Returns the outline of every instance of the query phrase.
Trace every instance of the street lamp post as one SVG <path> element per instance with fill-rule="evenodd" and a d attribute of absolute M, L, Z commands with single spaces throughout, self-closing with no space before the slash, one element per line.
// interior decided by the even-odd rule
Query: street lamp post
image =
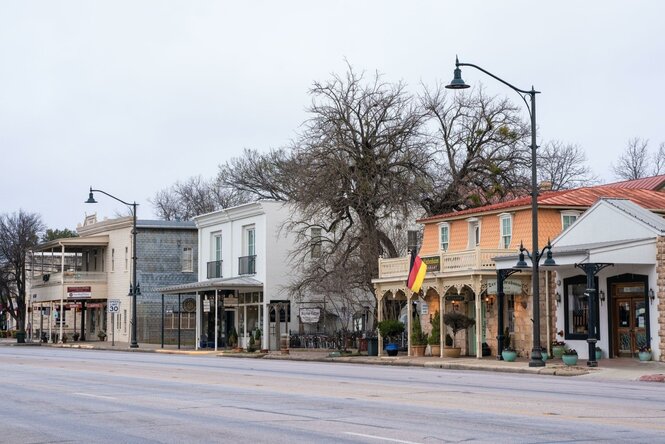
<path fill-rule="evenodd" d="M 93 189 L 90 187 L 88 200 L 84 203 L 97 203 L 93 196 L 93 192 L 99 192 L 107 196 L 132 208 L 133 223 L 132 228 L 132 281 L 130 287 L 129 296 L 132 297 L 132 316 L 130 334 L 130 348 L 138 348 L 139 346 L 137 340 L 137 296 L 140 295 L 140 288 L 137 279 L 137 257 L 136 253 L 137 219 L 137 208 L 138 204 L 136 202 L 130 203 L 124 201 L 102 190 L 97 189 Z"/>
<path fill-rule="evenodd" d="M 518 88 L 475 64 L 465 63 L 460 63 L 456 56 L 454 77 L 450 84 L 444 87 L 448 89 L 464 89 L 470 87 L 462 80 L 460 66 L 467 66 L 477 69 L 516 91 L 521 97 L 529 111 L 531 122 L 531 157 L 532 163 L 531 174 L 532 239 L 533 254 L 528 254 L 532 261 L 533 322 L 533 346 L 529 367 L 537 367 L 546 366 L 542 358 L 540 340 L 540 318 L 539 295 L 539 262 L 545 250 L 549 249 L 548 258 L 543 265 L 554 265 L 551 255 L 551 247 L 549 243 L 539 254 L 538 249 L 538 214 L 537 199 L 538 195 L 536 157 L 537 146 L 536 139 L 536 94 L 541 93 L 532 87 L 530 91 Z M 521 244 L 520 253 L 523 263 L 524 251 L 528 252 Z M 527 95 L 530 99 L 530 104 L 526 100 Z M 523 268 L 519 263 L 517 268 Z"/>

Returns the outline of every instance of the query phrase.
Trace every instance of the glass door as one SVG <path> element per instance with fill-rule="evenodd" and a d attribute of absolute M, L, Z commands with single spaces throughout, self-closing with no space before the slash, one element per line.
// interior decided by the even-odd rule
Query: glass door
<path fill-rule="evenodd" d="M 616 298 L 614 305 L 616 332 L 615 341 L 616 355 L 620 357 L 632 357 L 636 355 L 640 347 L 647 345 L 646 324 L 646 308 L 644 298 Z"/>

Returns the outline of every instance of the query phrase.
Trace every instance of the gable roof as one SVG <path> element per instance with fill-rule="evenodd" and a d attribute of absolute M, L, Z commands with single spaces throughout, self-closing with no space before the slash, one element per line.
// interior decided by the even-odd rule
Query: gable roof
<path fill-rule="evenodd" d="M 542 208 L 566 208 L 583 210 L 589 208 L 601 198 L 617 198 L 628 199 L 640 206 L 652 211 L 665 213 L 665 193 L 648 189 L 636 189 L 628 187 L 619 187 L 608 185 L 588 187 L 560 191 L 544 192 L 538 196 L 538 206 Z M 437 221 L 487 213 L 496 213 L 511 209 L 530 208 L 531 202 L 531 197 L 527 196 L 500 203 L 418 219 L 418 223 L 429 223 Z"/>
<path fill-rule="evenodd" d="M 651 211 L 649 211 L 629 200 L 625 199 L 600 199 L 603 201 L 597 203 L 600 204 L 603 202 L 608 204 L 642 222 L 653 229 L 658 232 L 659 235 L 665 235 L 665 219 Z"/>

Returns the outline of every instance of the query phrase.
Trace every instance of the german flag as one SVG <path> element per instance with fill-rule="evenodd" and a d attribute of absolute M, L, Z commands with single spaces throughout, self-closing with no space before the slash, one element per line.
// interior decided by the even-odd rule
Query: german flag
<path fill-rule="evenodd" d="M 427 269 L 426 265 L 416 253 L 414 249 L 411 253 L 410 269 L 407 282 L 407 286 L 412 292 L 417 293 L 419 292 L 425 277 Z"/>

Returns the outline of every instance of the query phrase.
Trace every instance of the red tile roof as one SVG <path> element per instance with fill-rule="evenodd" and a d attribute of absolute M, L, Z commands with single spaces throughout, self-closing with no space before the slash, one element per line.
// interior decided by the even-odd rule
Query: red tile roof
<path fill-rule="evenodd" d="M 538 197 L 538 203 L 539 207 L 582 209 L 588 208 L 602 197 L 619 198 L 628 199 L 641 206 L 652 211 L 665 212 L 665 193 L 648 189 L 634 189 L 630 187 L 618 187 L 610 185 L 601 185 L 603 186 L 588 187 L 569 190 L 549 192 L 542 192 Z M 473 214 L 498 212 L 504 210 L 522 207 L 530 207 L 532 198 L 528 196 L 504 202 L 420 219 L 416 222 L 425 223 L 459 217 Z"/>

